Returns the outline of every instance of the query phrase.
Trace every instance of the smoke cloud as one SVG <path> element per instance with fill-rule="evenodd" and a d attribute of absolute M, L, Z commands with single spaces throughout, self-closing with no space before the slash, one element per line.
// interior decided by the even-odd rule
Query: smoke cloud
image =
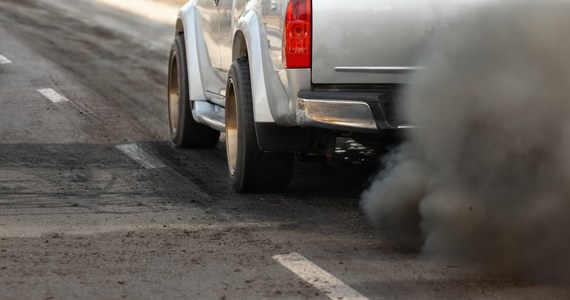
<path fill-rule="evenodd" d="M 451 259 L 464 259 L 479 262 L 490 271 L 534 279 L 570 280 L 570 33 L 570 1 L 489 1 L 481 8 L 465 16 L 436 38 L 425 60 L 426 70 L 417 73 L 404 93 L 401 110 L 405 118 L 420 128 L 411 131 L 407 143 L 385 157 L 386 167 L 362 197 L 362 207 L 370 221 L 392 237 L 408 245 L 419 245 L 424 253 Z"/>

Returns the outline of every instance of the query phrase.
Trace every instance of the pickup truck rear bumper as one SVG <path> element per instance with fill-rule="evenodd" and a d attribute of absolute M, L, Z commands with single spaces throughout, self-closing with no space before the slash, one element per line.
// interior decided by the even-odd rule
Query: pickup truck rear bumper
<path fill-rule="evenodd" d="M 396 98 L 393 91 L 357 92 L 319 91 L 301 91 L 298 95 L 296 104 L 297 112 L 296 117 L 298 126 L 306 127 L 316 127 L 343 131 L 373 133 L 385 129 L 392 129 L 411 128 L 407 124 L 398 118 L 395 107 Z"/>

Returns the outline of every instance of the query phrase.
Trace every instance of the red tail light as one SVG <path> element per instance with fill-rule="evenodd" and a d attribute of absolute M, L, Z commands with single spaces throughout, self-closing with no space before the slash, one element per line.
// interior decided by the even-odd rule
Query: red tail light
<path fill-rule="evenodd" d="M 311 35 L 312 29 L 311 22 L 312 18 L 311 13 L 311 0 L 291 0 L 289 3 L 285 18 L 283 49 L 283 61 L 285 68 L 311 68 Z"/>

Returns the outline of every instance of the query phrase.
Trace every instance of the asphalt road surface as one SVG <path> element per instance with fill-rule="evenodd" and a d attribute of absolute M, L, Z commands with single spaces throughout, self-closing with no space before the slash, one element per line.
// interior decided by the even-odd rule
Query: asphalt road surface
<path fill-rule="evenodd" d="M 273 298 L 432 299 L 489 298 L 512 299 L 569 299 L 570 289 L 565 285 L 532 282 L 482 273 L 475 265 L 451 264 L 401 249 L 368 225 L 359 208 L 359 196 L 379 167 L 378 159 L 357 145 L 346 141 L 333 162 L 301 162 L 297 164 L 293 184 L 287 192 L 273 194 L 240 195 L 230 190 L 223 141 L 213 150 L 178 150 L 169 142 L 165 87 L 168 49 L 173 36 L 173 23 L 179 0 L 164 1 L 159 4 L 151 1 L 73 0 L 0 0 L 0 299 L 76 299 L 91 298 L 114 299 L 242 299 Z"/>

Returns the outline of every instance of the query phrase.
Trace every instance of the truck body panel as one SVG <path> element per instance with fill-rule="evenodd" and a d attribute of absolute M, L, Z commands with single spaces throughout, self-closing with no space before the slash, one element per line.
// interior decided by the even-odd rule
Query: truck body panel
<path fill-rule="evenodd" d="M 411 0 L 401 1 L 379 0 L 363 0 L 347 2 L 340 0 L 313 0 L 313 40 L 312 81 L 316 84 L 397 84 L 409 82 L 411 73 L 421 68 L 422 57 L 431 42 L 444 30 L 458 21 L 462 14 L 467 12 L 484 1 L 478 0 Z"/>
<path fill-rule="evenodd" d="M 192 113 L 196 121 L 209 125 L 204 116 L 215 114 L 222 120 L 225 103 L 227 74 L 232 63 L 240 57 L 247 56 L 250 71 L 255 124 L 269 123 L 284 127 L 318 127 L 330 130 L 378 134 L 383 129 L 395 129 L 409 127 L 392 116 L 396 93 L 392 90 L 409 81 L 413 72 L 421 70 L 422 55 L 445 29 L 458 22 L 465 13 L 492 0 L 406 0 L 402 1 L 382 0 L 361 0 L 348 3 L 343 0 L 312 0 L 312 48 L 311 67 L 302 69 L 288 69 L 283 66 L 284 23 L 289 0 L 191 0 L 183 7 L 179 17 L 187 41 L 190 100 L 194 103 Z M 218 122 L 217 129 L 223 129 L 223 123 Z"/>

